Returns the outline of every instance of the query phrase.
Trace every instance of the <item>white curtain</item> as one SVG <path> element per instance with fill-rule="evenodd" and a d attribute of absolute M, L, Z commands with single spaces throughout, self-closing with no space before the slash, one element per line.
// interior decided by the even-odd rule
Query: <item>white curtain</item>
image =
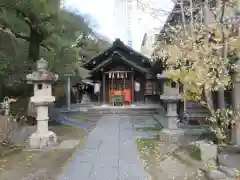
<path fill-rule="evenodd" d="M 95 83 L 94 86 L 94 93 L 99 93 L 100 91 L 100 84 L 99 83 Z"/>
<path fill-rule="evenodd" d="M 140 83 L 139 82 L 135 82 L 135 91 L 138 92 L 140 91 Z"/>

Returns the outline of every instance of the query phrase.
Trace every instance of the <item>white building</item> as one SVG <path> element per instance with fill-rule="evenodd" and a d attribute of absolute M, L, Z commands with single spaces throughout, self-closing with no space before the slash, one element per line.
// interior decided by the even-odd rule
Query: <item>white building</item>
<path fill-rule="evenodd" d="M 157 40 L 159 32 L 159 29 L 152 29 L 150 30 L 144 34 L 143 39 L 142 37 L 141 49 L 141 53 L 150 58 L 151 58 L 154 48 L 153 46 L 154 44 Z"/>
<path fill-rule="evenodd" d="M 134 38 L 137 44 L 136 47 L 142 53 L 147 56 L 150 57 L 152 53 L 153 49 L 153 45 L 156 39 L 156 34 L 159 34 L 169 14 L 172 10 L 174 3 L 170 0 L 161 1 L 157 0 L 141 0 L 141 2 L 138 7 L 139 11 L 138 16 L 141 16 L 141 21 L 138 22 L 140 23 L 136 25 L 135 29 L 138 29 L 138 33 L 135 35 L 138 36 Z"/>
<path fill-rule="evenodd" d="M 115 0 L 114 9 L 114 34 L 115 38 L 120 38 L 123 42 L 131 47 L 132 47 L 132 20 L 133 12 L 132 14 L 133 8 L 133 0 Z"/>
<path fill-rule="evenodd" d="M 144 34 L 147 33 L 149 38 L 155 34 L 156 28 L 160 29 L 165 22 L 169 14 L 167 12 L 171 12 L 174 3 L 170 0 L 161 1 L 157 0 L 115 0 L 114 15 L 114 34 L 115 38 L 120 38 L 125 44 L 130 46 L 135 50 L 141 52 L 141 46 Z"/>

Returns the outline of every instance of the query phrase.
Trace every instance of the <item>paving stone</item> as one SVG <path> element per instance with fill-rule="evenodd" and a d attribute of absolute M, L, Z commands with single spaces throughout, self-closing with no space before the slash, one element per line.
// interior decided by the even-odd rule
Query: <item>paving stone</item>
<path fill-rule="evenodd" d="M 120 160 L 119 163 L 119 180 L 145 180 L 147 179 L 147 175 L 144 171 L 140 170 L 142 169 L 142 165 L 140 163 L 136 158 L 135 161 L 130 161 L 128 158 L 128 161 L 124 160 Z"/>
<path fill-rule="evenodd" d="M 98 139 L 87 139 L 87 140 L 84 147 L 86 149 L 99 149 L 100 145 L 102 141 Z"/>
<path fill-rule="evenodd" d="M 90 163 L 80 163 L 74 164 L 74 163 L 70 165 L 69 165 L 58 178 L 58 180 L 80 180 L 78 179 L 88 180 L 90 174 L 93 168 L 93 165 Z"/>
<path fill-rule="evenodd" d="M 107 164 L 104 165 L 106 166 L 99 166 L 98 164 L 94 167 L 93 168 L 92 173 L 90 175 L 88 179 L 89 180 L 118 180 L 119 175 L 118 168 L 119 167 L 112 167 Z"/>
<path fill-rule="evenodd" d="M 98 158 L 97 156 L 94 162 L 95 165 L 102 166 L 108 165 L 108 166 L 117 168 L 118 166 L 119 156 L 117 155 L 113 155 L 105 153 L 106 154 L 100 153 L 102 154 L 99 154 Z"/>
<path fill-rule="evenodd" d="M 98 154 L 99 153 L 95 150 L 87 149 L 89 150 L 84 149 L 86 150 L 81 150 L 76 152 L 75 154 L 76 155 L 72 157 L 75 158 L 76 161 L 81 162 L 94 162 L 94 161 L 96 158 Z"/>
<path fill-rule="evenodd" d="M 62 177 L 68 177 L 69 180 L 80 180 L 78 179 L 88 180 L 146 180 L 148 175 L 145 171 L 140 159 L 138 158 L 139 154 L 137 148 L 132 124 L 128 116 L 104 115 L 98 122 L 96 126 L 90 133 L 86 140 L 84 148 L 80 149 L 74 154 L 73 158 L 66 167 L 68 168 L 68 171 L 63 171 Z M 60 178 L 59 180 L 64 180 Z"/>

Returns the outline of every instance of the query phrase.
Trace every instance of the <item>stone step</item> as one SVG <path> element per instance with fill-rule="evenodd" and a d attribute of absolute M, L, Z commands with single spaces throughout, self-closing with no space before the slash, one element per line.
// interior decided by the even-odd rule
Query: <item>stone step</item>
<path fill-rule="evenodd" d="M 101 115 L 109 115 L 113 114 L 119 116 L 145 116 L 143 117 L 147 116 L 151 116 L 154 114 L 150 113 L 146 114 L 147 113 L 143 114 L 135 113 L 136 114 L 132 113 L 100 113 L 102 114 L 98 114 L 98 116 Z"/>
<path fill-rule="evenodd" d="M 187 101 L 186 104 L 187 107 L 191 106 L 192 107 L 203 107 L 203 106 L 200 102 L 192 101 Z"/>
<path fill-rule="evenodd" d="M 103 115 L 103 114 L 105 115 L 109 114 L 128 115 L 152 115 L 157 113 L 157 110 L 154 108 L 148 108 L 150 109 L 143 108 L 145 109 L 135 108 L 130 109 L 124 108 L 110 108 L 106 109 L 108 108 L 100 109 L 95 109 L 91 108 L 93 109 L 89 109 L 85 112 L 83 113 L 87 114 L 96 115 L 100 114 Z"/>
<path fill-rule="evenodd" d="M 208 113 L 208 110 L 205 108 L 188 108 L 187 107 L 186 112 L 191 113 Z"/>
<path fill-rule="evenodd" d="M 203 121 L 204 120 L 208 117 L 209 113 L 207 108 L 206 108 L 201 104 L 199 102 L 191 101 L 187 101 L 186 106 L 186 114 L 188 114 L 188 120 L 189 124 L 194 125 L 200 124 L 199 123 L 199 121 Z"/>
<path fill-rule="evenodd" d="M 209 115 L 208 109 L 203 106 L 203 105 L 198 102 L 190 101 L 189 100 L 186 104 L 186 114 L 188 114 L 188 123 L 191 125 L 197 125 L 201 124 L 198 122 L 203 121 L 204 121 Z"/>
<path fill-rule="evenodd" d="M 88 111 L 121 111 L 119 112 L 125 111 L 123 112 L 130 111 L 135 111 L 133 112 L 139 111 L 137 112 L 146 111 L 155 111 L 158 109 L 154 108 L 124 108 L 120 107 L 118 108 L 88 108 Z"/>
<path fill-rule="evenodd" d="M 204 118 L 208 117 L 208 113 L 192 113 L 187 115 L 189 116 L 187 117 L 192 118 Z"/>

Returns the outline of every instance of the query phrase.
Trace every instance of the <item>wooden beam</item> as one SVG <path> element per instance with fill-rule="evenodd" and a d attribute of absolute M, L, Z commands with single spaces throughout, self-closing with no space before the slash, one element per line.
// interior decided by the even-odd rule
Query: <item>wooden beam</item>
<path fill-rule="evenodd" d="M 132 68 L 132 74 L 131 72 L 132 76 L 131 78 L 132 84 L 132 105 L 134 101 L 134 93 L 135 89 L 134 84 L 134 70 Z"/>
<path fill-rule="evenodd" d="M 102 87 L 103 86 L 102 88 L 103 92 L 102 91 L 103 95 L 102 93 L 103 97 L 103 104 L 106 104 L 106 74 L 102 73 L 103 83 Z"/>

